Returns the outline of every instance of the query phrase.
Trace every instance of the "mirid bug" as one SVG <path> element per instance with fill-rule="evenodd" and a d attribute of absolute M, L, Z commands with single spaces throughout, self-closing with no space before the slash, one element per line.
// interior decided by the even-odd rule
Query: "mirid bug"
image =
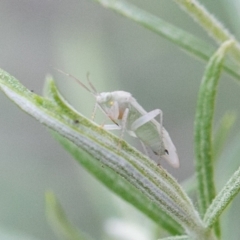
<path fill-rule="evenodd" d="M 93 120 L 97 110 L 99 107 L 103 112 L 114 124 L 103 125 L 104 129 L 109 130 L 121 130 L 120 139 L 122 139 L 125 131 L 132 136 L 139 139 L 144 146 L 148 146 L 153 152 L 153 153 L 161 158 L 167 160 L 170 165 L 176 168 L 180 167 L 179 166 L 179 159 L 177 154 L 176 149 L 168 133 L 165 129 L 162 124 L 162 112 L 160 109 L 156 109 L 149 112 L 146 112 L 138 102 L 132 96 L 129 92 L 121 91 L 106 92 L 98 93 L 93 85 L 87 77 L 90 88 L 88 87 L 79 80 L 72 75 L 64 72 L 62 70 L 56 69 L 60 72 L 72 78 L 85 89 L 89 92 L 94 95 L 96 102 L 92 116 Z M 160 119 L 158 121 L 154 118 L 158 117 Z"/>

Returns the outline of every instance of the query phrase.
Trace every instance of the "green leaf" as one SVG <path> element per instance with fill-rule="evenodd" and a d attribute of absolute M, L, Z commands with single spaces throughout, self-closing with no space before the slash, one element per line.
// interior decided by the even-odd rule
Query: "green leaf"
<path fill-rule="evenodd" d="M 70 153 L 80 164 L 96 178 L 100 181 L 107 187 L 118 195 L 123 199 L 131 204 L 145 214 L 157 224 L 161 226 L 170 233 L 174 235 L 183 232 L 183 230 L 179 224 L 171 218 L 164 212 L 155 204 L 153 202 L 149 202 L 148 198 L 125 180 L 125 179 L 121 177 L 110 169 L 105 167 L 104 167 L 85 153 L 81 152 L 78 147 L 68 140 L 60 135 L 53 132 L 53 135 L 58 142 Z"/>
<path fill-rule="evenodd" d="M 118 149 L 119 140 L 118 138 L 85 118 L 68 105 L 58 92 L 53 81 L 49 79 L 47 82 L 46 92 L 48 97 L 44 98 L 33 93 L 20 84 L 17 80 L 2 70 L 0 72 L 0 87 L 8 97 L 20 107 L 39 121 L 67 139 L 75 145 L 76 145 L 87 160 L 92 159 L 98 163 L 102 167 L 110 170 L 119 176 L 118 180 L 122 177 L 134 190 L 134 188 L 143 195 L 147 201 L 146 205 L 159 207 L 159 211 L 163 211 L 180 224 L 190 234 L 200 233 L 204 235 L 205 229 L 191 201 L 173 177 L 147 157 L 143 155 L 124 141 L 121 142 L 121 150 Z M 113 180 L 112 185 L 115 184 Z M 127 194 L 124 192 L 123 196 Z M 124 184 L 124 182 L 119 183 Z"/>
<path fill-rule="evenodd" d="M 213 157 L 212 126 L 214 113 L 216 93 L 224 58 L 227 51 L 232 45 L 233 41 L 229 40 L 223 44 L 211 58 L 207 66 L 200 88 L 198 98 L 197 108 L 195 120 L 195 145 L 196 167 L 197 176 L 199 192 L 199 200 L 200 210 L 202 214 L 204 214 L 209 205 L 210 205 L 216 194 L 214 179 Z M 219 226 L 216 225 L 215 229 L 218 236 L 220 233 Z"/>
<path fill-rule="evenodd" d="M 208 61 L 216 49 L 214 48 L 202 40 L 185 31 L 166 22 L 160 18 L 153 15 L 125 1 L 121 0 L 93 0 L 100 4 L 104 7 L 112 10 L 130 19 L 148 29 L 154 32 L 175 44 L 189 53 L 201 59 L 201 60 Z M 240 80 L 240 74 L 239 65 L 229 61 L 224 64 L 224 70 L 237 80 Z"/>
<path fill-rule="evenodd" d="M 229 180 L 226 184 L 213 201 L 207 210 L 206 213 L 204 217 L 204 221 L 207 227 L 210 228 L 217 220 L 218 222 L 219 217 L 229 204 L 239 192 L 240 190 L 240 168 L 238 168 L 238 169 Z"/>
<path fill-rule="evenodd" d="M 86 236 L 86 235 L 82 233 L 69 222 L 63 209 L 59 202 L 57 200 L 53 192 L 49 191 L 45 194 L 46 211 L 46 215 L 49 222 L 52 228 L 56 234 L 60 239 L 69 240 L 90 240 L 90 238 Z"/>
<path fill-rule="evenodd" d="M 196 166 L 197 175 L 199 187 L 200 203 L 200 209 L 203 215 L 215 196 L 215 189 L 213 173 L 213 161 L 212 126 L 214 112 L 216 93 L 217 88 L 220 75 L 225 54 L 228 49 L 233 43 L 232 41 L 225 42 L 211 58 L 207 66 L 200 88 L 198 98 L 197 108 L 195 120 L 195 144 Z"/>

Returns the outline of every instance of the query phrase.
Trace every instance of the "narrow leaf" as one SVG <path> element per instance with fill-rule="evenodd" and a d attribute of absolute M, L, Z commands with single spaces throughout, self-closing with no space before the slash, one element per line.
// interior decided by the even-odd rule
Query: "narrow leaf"
<path fill-rule="evenodd" d="M 148 198 L 137 189 L 131 185 L 123 178 L 114 172 L 110 169 L 101 165 L 87 154 L 80 151 L 78 147 L 68 140 L 57 133 L 53 132 L 53 135 L 55 138 L 80 164 L 96 178 L 112 191 L 114 192 L 123 199 L 131 204 L 151 219 L 157 224 L 173 235 L 179 234 L 183 232 L 183 230 L 179 224 L 171 218 L 164 212 L 154 203 L 149 201 Z"/>
<path fill-rule="evenodd" d="M 198 97 L 197 110 L 195 120 L 195 144 L 196 166 L 198 182 L 199 186 L 200 202 L 200 209 L 203 214 L 212 201 L 215 196 L 215 189 L 213 173 L 213 158 L 212 135 L 212 126 L 214 111 L 216 92 L 220 75 L 225 54 L 228 49 L 232 44 L 232 41 L 225 42 L 211 58 L 208 64 L 201 84 L 199 93 Z"/>
<path fill-rule="evenodd" d="M 232 45 L 234 41 L 228 40 L 230 41 L 225 42 L 211 58 L 207 66 L 200 88 L 198 97 L 197 110 L 195 120 L 195 145 L 196 167 L 197 176 L 199 192 L 199 200 L 200 210 L 203 215 L 208 207 L 210 205 L 216 194 L 214 179 L 213 160 L 212 126 L 213 120 L 215 103 L 216 93 L 221 71 L 223 63 L 224 57 L 227 51 Z M 220 229 L 218 224 L 215 225 L 216 235 L 220 235 Z"/>
<path fill-rule="evenodd" d="M 207 210 L 205 215 L 204 217 L 204 221 L 207 227 L 210 228 L 218 219 L 221 214 L 226 208 L 229 204 L 239 192 L 240 190 L 240 167 L 233 175 L 226 184 L 213 201 Z"/>

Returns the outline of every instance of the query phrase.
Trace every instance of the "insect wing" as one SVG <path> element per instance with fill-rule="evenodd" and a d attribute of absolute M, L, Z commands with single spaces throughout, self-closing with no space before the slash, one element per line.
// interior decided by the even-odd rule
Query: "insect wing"
<path fill-rule="evenodd" d="M 163 142 L 165 147 L 167 151 L 168 152 L 164 155 L 162 157 L 169 162 L 169 164 L 173 166 L 174 168 L 178 168 L 179 166 L 179 160 L 176 149 L 167 131 L 163 128 L 162 130 L 163 136 Z"/>

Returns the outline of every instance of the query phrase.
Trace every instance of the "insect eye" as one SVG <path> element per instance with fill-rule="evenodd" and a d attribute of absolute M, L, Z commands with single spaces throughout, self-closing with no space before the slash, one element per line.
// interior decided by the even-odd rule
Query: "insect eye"
<path fill-rule="evenodd" d="M 114 105 L 114 101 L 110 100 L 106 102 L 106 103 L 108 107 L 112 107 Z"/>

